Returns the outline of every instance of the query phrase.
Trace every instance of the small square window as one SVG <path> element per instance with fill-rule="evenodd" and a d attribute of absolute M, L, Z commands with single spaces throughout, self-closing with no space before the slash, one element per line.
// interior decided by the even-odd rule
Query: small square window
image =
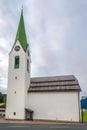
<path fill-rule="evenodd" d="M 15 76 L 15 80 L 17 80 L 17 76 Z"/>
<path fill-rule="evenodd" d="M 16 115 L 16 112 L 14 112 L 13 115 Z"/>

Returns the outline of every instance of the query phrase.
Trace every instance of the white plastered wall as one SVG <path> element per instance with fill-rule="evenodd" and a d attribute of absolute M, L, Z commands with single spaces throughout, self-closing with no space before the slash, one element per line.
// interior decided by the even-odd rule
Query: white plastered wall
<path fill-rule="evenodd" d="M 25 56 L 27 56 L 20 44 L 21 43 L 17 42 L 9 55 L 9 63 L 8 78 L 8 83 L 7 96 L 6 111 L 6 119 L 25 119 L 25 109 L 27 100 L 25 103 L 26 98 L 25 95 L 26 94 L 28 93 L 26 92 L 28 87 L 27 85 L 28 85 L 26 81 L 26 77 L 29 83 L 28 77 L 29 77 L 27 73 L 26 64 L 27 66 L 26 61 L 27 57 Z M 14 69 L 14 62 L 15 56 L 19 56 L 20 58 L 20 64 L 19 69 Z M 15 51 L 15 46 L 20 46 L 20 51 Z M 17 114 L 15 115 L 14 116 L 14 111 Z M 16 78 L 17 76 L 17 80 Z"/>
<path fill-rule="evenodd" d="M 78 92 L 41 92 L 43 93 L 39 92 L 33 93 L 35 92 L 31 93 L 29 93 L 29 108 L 33 110 L 34 112 L 33 119 L 48 120 L 53 120 L 66 121 L 70 121 L 70 122 L 72 121 L 79 122 L 79 107 Z"/>

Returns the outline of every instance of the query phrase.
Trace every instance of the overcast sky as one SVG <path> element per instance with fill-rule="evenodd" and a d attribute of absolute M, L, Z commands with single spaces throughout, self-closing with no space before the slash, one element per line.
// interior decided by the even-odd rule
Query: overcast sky
<path fill-rule="evenodd" d="M 6 92 L 7 85 L 8 63 L 8 55 L 13 45 L 15 38 L 17 30 L 20 17 L 21 9 L 21 8 L 23 4 L 24 12 L 24 18 L 27 37 L 27 40 L 29 44 L 31 52 L 32 67 L 31 74 L 32 77 L 43 76 L 49 76 L 70 75 L 75 75 L 79 81 L 80 85 L 82 89 L 82 95 L 86 95 L 87 96 L 87 46 L 87 0 L 13 0 L 0 0 L 0 91 L 5 92 Z"/>

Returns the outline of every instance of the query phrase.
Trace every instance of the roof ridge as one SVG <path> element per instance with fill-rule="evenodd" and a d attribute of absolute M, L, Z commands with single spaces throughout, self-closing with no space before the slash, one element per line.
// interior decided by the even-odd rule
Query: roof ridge
<path fill-rule="evenodd" d="M 56 76 L 48 76 L 44 77 L 46 76 L 41 77 L 37 76 L 39 77 L 31 77 L 31 79 L 40 78 L 46 78 L 59 77 L 76 77 L 73 75 L 60 75 Z"/>

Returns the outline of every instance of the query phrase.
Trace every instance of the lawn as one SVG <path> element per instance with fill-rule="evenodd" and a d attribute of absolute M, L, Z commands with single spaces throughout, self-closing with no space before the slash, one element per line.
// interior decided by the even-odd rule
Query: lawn
<path fill-rule="evenodd" d="M 85 111 L 83 115 L 84 122 L 87 122 L 87 111 Z"/>
<path fill-rule="evenodd" d="M 6 103 L 0 103 L 0 106 L 2 106 Z"/>

